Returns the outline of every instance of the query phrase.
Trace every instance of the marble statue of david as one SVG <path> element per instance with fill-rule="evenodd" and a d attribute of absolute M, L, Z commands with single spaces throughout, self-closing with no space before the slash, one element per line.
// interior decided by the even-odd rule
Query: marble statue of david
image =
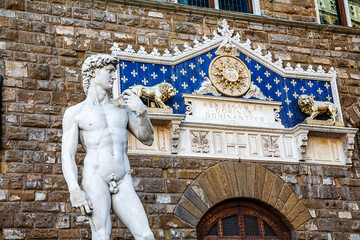
<path fill-rule="evenodd" d="M 127 130 L 143 143 L 147 145 L 152 145 L 154 131 L 143 103 L 135 94 L 128 90 L 124 91 L 118 101 L 112 101 L 108 98 L 107 91 L 112 88 L 115 77 L 115 67 L 118 62 L 116 58 L 105 54 L 99 54 L 87 58 L 82 67 L 83 85 L 87 98 L 82 102 L 67 109 L 64 114 L 63 121 L 62 154 L 62 165 L 63 173 L 69 189 L 72 206 L 81 210 L 82 214 L 89 214 L 93 240 L 109 240 L 111 233 L 111 223 L 110 214 L 111 208 L 116 215 L 128 228 L 137 240 L 153 240 L 154 236 L 150 229 L 144 209 L 134 189 L 130 171 L 130 166 L 127 154 L 128 140 Z M 75 157 L 79 139 L 86 152 L 83 169 L 81 187 L 78 183 L 78 175 Z M 122 102 L 123 107 L 115 103 Z"/>

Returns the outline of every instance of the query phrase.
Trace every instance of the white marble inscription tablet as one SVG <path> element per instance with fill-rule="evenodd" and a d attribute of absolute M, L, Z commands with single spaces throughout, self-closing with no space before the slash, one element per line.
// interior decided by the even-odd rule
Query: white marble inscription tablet
<path fill-rule="evenodd" d="M 283 128 L 279 114 L 281 107 L 281 102 L 273 102 L 257 100 L 224 97 L 204 96 L 186 94 L 182 94 L 186 105 L 186 116 L 185 121 L 192 122 L 207 123 L 237 126 L 253 126 L 275 128 Z"/>

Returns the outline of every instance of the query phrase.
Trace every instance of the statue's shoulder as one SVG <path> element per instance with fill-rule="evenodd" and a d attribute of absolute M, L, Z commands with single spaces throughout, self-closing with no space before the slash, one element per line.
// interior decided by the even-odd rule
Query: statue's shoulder
<path fill-rule="evenodd" d="M 63 118 L 64 120 L 69 118 L 71 119 L 75 119 L 77 115 L 78 115 L 82 112 L 84 105 L 84 103 L 82 102 L 80 103 L 70 107 L 65 110 Z"/>

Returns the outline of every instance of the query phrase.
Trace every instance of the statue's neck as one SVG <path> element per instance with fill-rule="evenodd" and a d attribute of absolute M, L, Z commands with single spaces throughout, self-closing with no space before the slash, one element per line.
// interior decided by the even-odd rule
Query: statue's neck
<path fill-rule="evenodd" d="M 90 86 L 88 90 L 88 92 L 87 97 L 85 101 L 92 104 L 97 105 L 105 105 L 110 103 L 106 90 L 105 90 L 99 86 Z"/>

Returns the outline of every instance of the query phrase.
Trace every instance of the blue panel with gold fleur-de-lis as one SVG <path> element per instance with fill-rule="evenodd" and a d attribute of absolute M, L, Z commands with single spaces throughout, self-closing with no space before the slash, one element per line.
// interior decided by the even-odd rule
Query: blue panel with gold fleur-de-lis
<path fill-rule="evenodd" d="M 175 88 L 176 92 L 175 97 L 166 101 L 165 104 L 173 108 L 175 114 L 185 114 L 185 105 L 182 96 L 183 93 L 191 94 L 200 88 L 201 84 L 208 75 L 209 66 L 212 60 L 217 56 L 215 54 L 216 48 L 206 53 L 186 61 L 174 66 L 159 65 L 155 64 L 138 62 L 124 61 L 119 61 L 120 77 L 120 84 L 122 91 L 134 85 L 152 86 L 162 82 L 168 82 Z M 325 81 L 320 81 L 305 79 L 301 79 L 285 78 L 274 72 L 242 53 L 236 56 L 245 63 L 251 74 L 251 79 L 254 84 L 259 87 L 262 92 L 266 97 L 266 101 L 277 101 L 282 102 L 282 107 L 280 114 L 282 122 L 285 127 L 292 127 L 302 122 L 307 117 L 301 111 L 298 105 L 298 97 L 303 94 L 316 97 L 314 99 L 320 101 L 328 101 L 333 102 L 333 98 L 330 83 Z"/>

